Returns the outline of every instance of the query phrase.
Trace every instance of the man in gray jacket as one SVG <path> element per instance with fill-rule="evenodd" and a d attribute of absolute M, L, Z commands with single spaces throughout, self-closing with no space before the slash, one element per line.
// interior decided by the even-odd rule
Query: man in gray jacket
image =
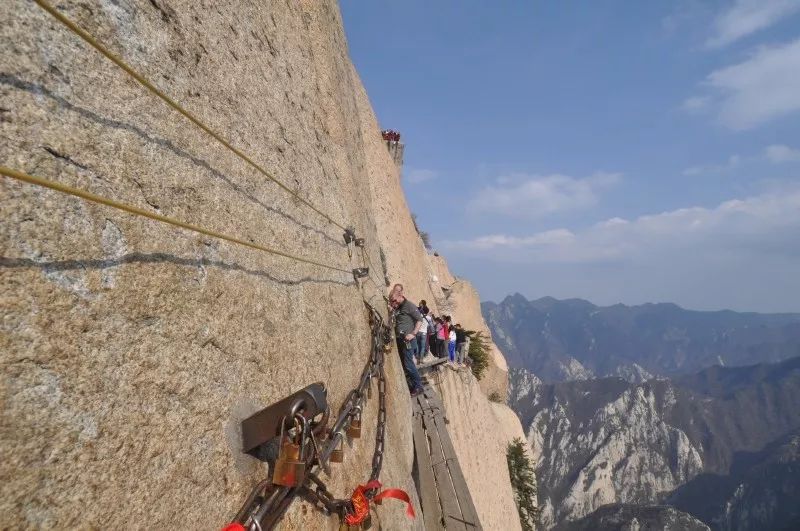
<path fill-rule="evenodd" d="M 397 344 L 408 386 L 412 396 L 416 396 L 422 392 L 422 385 L 420 376 L 414 363 L 416 336 L 424 324 L 425 320 L 415 304 L 406 299 L 401 291 L 393 290 L 390 296 L 390 304 L 395 316 L 395 331 Z"/>

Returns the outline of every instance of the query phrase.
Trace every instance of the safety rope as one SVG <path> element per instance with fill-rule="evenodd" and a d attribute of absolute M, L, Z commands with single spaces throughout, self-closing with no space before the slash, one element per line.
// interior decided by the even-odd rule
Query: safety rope
<path fill-rule="evenodd" d="M 149 91 L 186 118 L 253 168 L 276 184 L 299 201 L 316 212 L 332 224 L 345 231 L 348 229 L 305 199 L 250 158 L 180 105 L 157 88 L 149 81 L 91 35 L 61 13 L 54 7 L 44 0 L 34 0 L 39 6 L 74 33 L 118 66 Z"/>
<path fill-rule="evenodd" d="M 0 174 L 27 183 L 50 189 L 97 203 L 140 216 L 188 230 L 268 253 L 280 256 L 300 262 L 353 275 L 353 271 L 292 254 L 279 250 L 247 241 L 199 226 L 186 223 L 176 219 L 150 212 L 141 208 L 115 201 L 84 190 L 36 176 L 31 175 L 0 165 Z"/>

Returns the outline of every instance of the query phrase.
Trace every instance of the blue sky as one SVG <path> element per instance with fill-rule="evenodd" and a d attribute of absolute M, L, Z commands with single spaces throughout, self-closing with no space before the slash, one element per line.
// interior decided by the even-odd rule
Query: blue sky
<path fill-rule="evenodd" d="M 456 273 L 473 281 L 486 301 L 518 291 L 528 296 L 583 297 L 600 304 L 672 301 L 690 308 L 766 311 L 800 311 L 800 0 L 544 2 L 414 1 L 397 2 L 340 0 L 352 58 L 370 96 L 381 126 L 401 131 L 406 147 L 403 180 L 410 206 Z"/>

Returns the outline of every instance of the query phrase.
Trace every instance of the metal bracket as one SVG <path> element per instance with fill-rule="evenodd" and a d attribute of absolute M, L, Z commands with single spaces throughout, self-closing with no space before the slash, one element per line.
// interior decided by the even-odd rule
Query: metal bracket
<path fill-rule="evenodd" d="M 352 270 L 354 278 L 356 279 L 363 278 L 367 277 L 369 274 L 369 268 L 367 267 L 364 267 L 360 268 L 356 268 Z"/>
<path fill-rule="evenodd" d="M 365 238 L 355 238 L 354 243 L 355 246 L 357 247 L 364 248 L 365 246 Z"/>
<path fill-rule="evenodd" d="M 241 424 L 242 432 L 242 451 L 258 458 L 260 454 L 259 448 L 280 434 L 281 423 L 284 418 L 299 413 L 309 420 L 316 431 L 321 423 L 326 425 L 329 411 L 327 401 L 327 391 L 323 383 L 318 382 L 308 386 L 244 419 Z M 322 413 L 323 417 L 317 424 L 312 421 Z"/>
<path fill-rule="evenodd" d="M 349 244 L 354 242 L 356 239 L 355 228 L 353 227 L 348 227 L 344 232 L 343 236 L 345 243 L 349 245 Z"/>

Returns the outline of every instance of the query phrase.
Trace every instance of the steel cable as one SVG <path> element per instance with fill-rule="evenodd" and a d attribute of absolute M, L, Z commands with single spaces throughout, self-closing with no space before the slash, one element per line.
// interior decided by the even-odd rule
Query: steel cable
<path fill-rule="evenodd" d="M 4 166 L 0 166 L 0 174 L 27 183 L 50 189 L 140 216 L 198 233 L 297 261 L 340 272 L 352 274 L 352 271 L 292 254 L 276 249 L 250 242 L 199 226 L 190 224 L 173 218 L 150 212 L 141 208 L 112 200 L 81 189 L 39 177 L 30 175 Z"/>
<path fill-rule="evenodd" d="M 263 175 L 272 181 L 299 201 L 316 212 L 332 224 L 343 230 L 347 230 L 345 226 L 337 222 L 327 214 L 302 197 L 238 149 L 233 146 L 219 134 L 207 126 L 192 114 L 162 92 L 143 76 L 136 71 L 119 57 L 108 49 L 91 35 L 62 14 L 45 0 L 34 0 L 35 3 L 74 33 L 122 69 L 144 87 L 194 124 Z"/>

